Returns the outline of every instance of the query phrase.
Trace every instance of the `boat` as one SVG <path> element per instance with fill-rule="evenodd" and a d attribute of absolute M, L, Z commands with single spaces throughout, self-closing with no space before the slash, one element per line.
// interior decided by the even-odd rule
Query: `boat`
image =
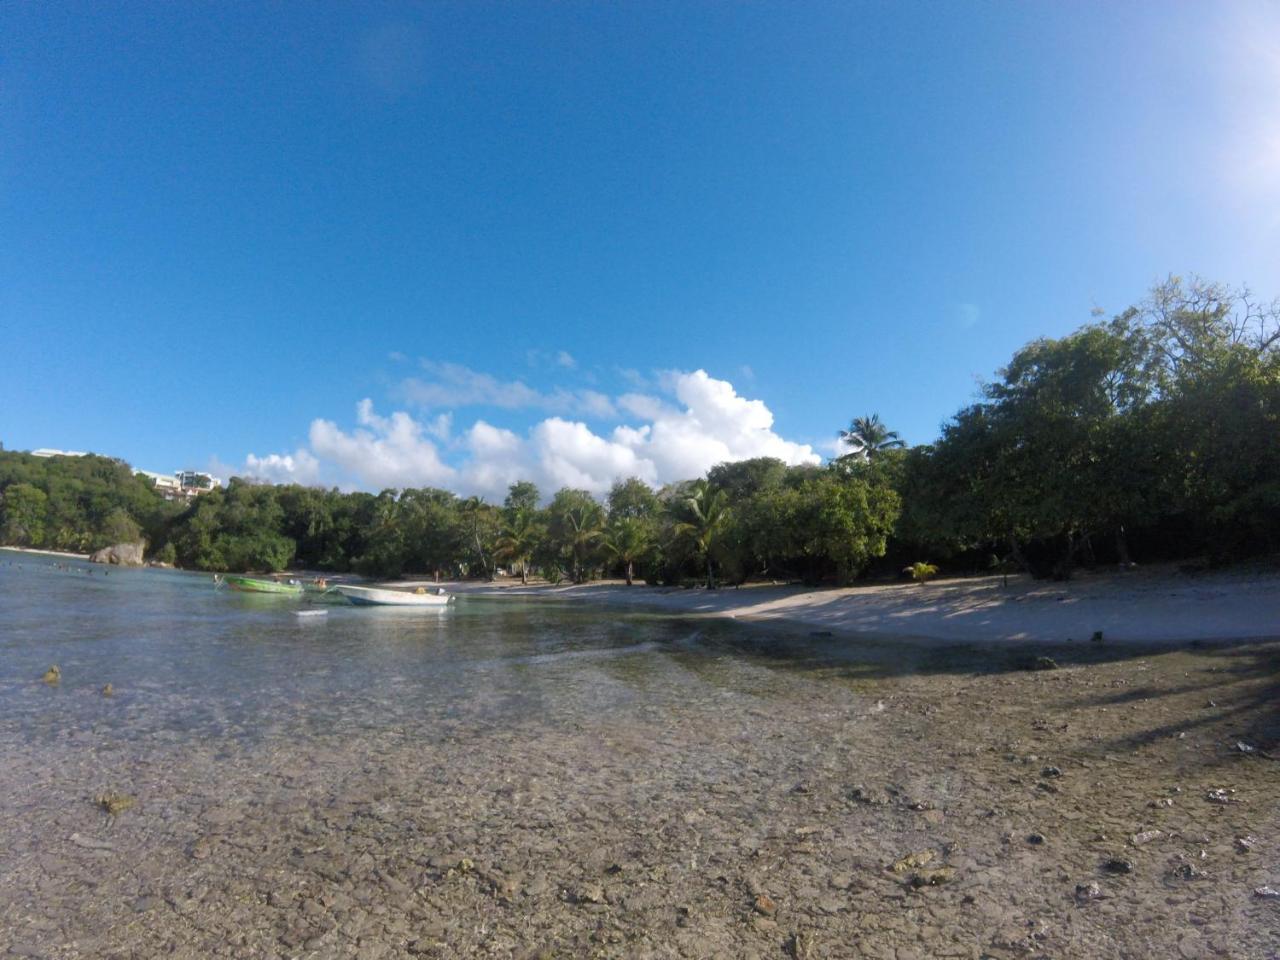
<path fill-rule="evenodd" d="M 221 578 L 218 582 L 225 585 L 231 589 L 245 592 L 264 593 L 294 596 L 301 596 L 303 592 L 303 586 L 296 581 L 285 582 L 241 576 L 228 575 Z"/>
<path fill-rule="evenodd" d="M 340 593 L 353 603 L 359 605 L 416 606 L 443 606 L 453 600 L 453 596 L 440 589 L 430 593 L 421 587 L 412 592 L 385 588 L 340 584 L 336 584 L 332 589 Z"/>

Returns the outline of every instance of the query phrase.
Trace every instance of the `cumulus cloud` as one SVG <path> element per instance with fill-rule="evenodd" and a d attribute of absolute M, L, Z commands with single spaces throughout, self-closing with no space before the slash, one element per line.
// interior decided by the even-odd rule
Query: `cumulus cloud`
<path fill-rule="evenodd" d="M 345 475 L 355 478 L 362 486 L 395 487 L 450 484 L 456 477 L 458 472 L 442 460 L 435 444 L 425 436 L 427 428 L 405 412 L 396 412 L 385 418 L 375 413 L 371 399 L 364 399 L 357 404 L 357 428 L 348 433 L 329 420 L 319 419 L 312 422 L 309 433 L 311 450 L 319 459 L 332 463 Z"/>
<path fill-rule="evenodd" d="M 599 410 L 633 418 L 605 433 L 595 431 L 585 422 L 560 416 L 547 417 L 522 434 L 479 419 L 453 442 L 456 464 L 446 463 L 431 436 L 448 436 L 452 423 L 443 415 L 422 422 L 403 410 L 381 417 L 367 398 L 357 405 L 357 428 L 347 431 L 330 421 L 317 418 L 310 427 L 310 450 L 283 457 L 253 458 L 256 463 L 277 465 L 282 480 L 292 475 L 283 465 L 288 458 L 317 474 L 330 467 L 364 487 L 443 486 L 464 494 L 479 493 L 498 500 L 513 481 L 531 479 L 547 493 L 566 485 L 602 494 L 619 478 L 636 476 L 653 485 L 700 476 L 717 463 L 764 456 L 776 457 L 790 464 L 818 463 L 821 459 L 812 446 L 786 440 L 774 431 L 774 417 L 763 401 L 740 396 L 731 384 L 699 370 L 691 372 L 668 371 L 660 379 L 669 397 L 638 393 L 624 394 L 615 401 L 599 394 Z"/>
<path fill-rule="evenodd" d="M 320 461 L 304 448 L 300 448 L 292 454 L 270 454 L 264 457 L 259 457 L 251 453 L 247 455 L 243 473 L 251 478 L 272 483 L 296 483 L 308 486 L 319 481 L 320 475 Z"/>

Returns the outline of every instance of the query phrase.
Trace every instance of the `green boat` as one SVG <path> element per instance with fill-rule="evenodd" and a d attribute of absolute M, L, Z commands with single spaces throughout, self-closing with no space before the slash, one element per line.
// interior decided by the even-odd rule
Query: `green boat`
<path fill-rule="evenodd" d="M 234 576 L 229 575 L 221 578 L 219 582 L 224 584 L 231 589 L 246 592 L 264 593 L 294 596 L 301 596 L 303 592 L 303 586 L 296 582 L 285 582 L 240 576 Z"/>

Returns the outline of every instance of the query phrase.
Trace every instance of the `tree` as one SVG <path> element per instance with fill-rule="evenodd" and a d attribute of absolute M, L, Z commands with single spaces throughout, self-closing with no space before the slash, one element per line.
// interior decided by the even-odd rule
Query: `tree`
<path fill-rule="evenodd" d="M 0 532 L 3 536 L 3 542 L 19 546 L 39 547 L 43 544 L 48 498 L 44 491 L 28 483 L 16 483 L 5 488 L 1 506 L 3 511 Z"/>
<path fill-rule="evenodd" d="M 603 532 L 604 511 L 588 491 L 565 488 L 557 493 L 548 509 L 549 525 L 548 544 L 560 558 L 568 561 L 574 581 L 578 583 L 585 582 L 598 544 Z"/>
<path fill-rule="evenodd" d="M 657 495 L 648 484 L 635 476 L 624 480 L 615 481 L 608 495 L 608 516 L 611 521 L 623 518 L 646 519 L 654 517 L 661 507 Z"/>
<path fill-rule="evenodd" d="M 728 526 L 731 513 L 725 493 L 709 486 L 704 479 L 695 483 L 689 493 L 679 504 L 679 518 L 675 526 L 675 534 L 688 540 L 694 548 L 696 553 L 705 560 L 707 589 L 715 589 L 713 554 Z"/>
<path fill-rule="evenodd" d="M 653 547 L 652 535 L 647 522 L 640 518 L 623 516 L 612 521 L 604 533 L 601 541 L 604 548 L 615 561 L 623 565 L 626 584 L 632 586 L 636 563 L 642 561 Z"/>
<path fill-rule="evenodd" d="M 503 526 L 496 545 L 495 557 L 519 565 L 522 586 L 528 583 L 527 577 L 530 560 L 542 539 L 544 532 L 541 524 L 537 521 L 535 512 L 522 508 L 516 510 L 514 514 Z"/>
<path fill-rule="evenodd" d="M 528 481 L 517 481 L 509 486 L 507 495 L 504 501 L 504 510 L 510 519 L 517 512 L 522 510 L 531 514 L 537 510 L 540 497 L 540 493 L 536 485 Z"/>
<path fill-rule="evenodd" d="M 877 413 L 864 417 L 858 417 L 853 419 L 848 430 L 840 430 L 839 435 L 841 442 L 852 448 L 850 456 L 871 459 L 884 450 L 904 447 L 905 443 L 899 437 L 897 432 L 889 430 L 880 420 Z"/>

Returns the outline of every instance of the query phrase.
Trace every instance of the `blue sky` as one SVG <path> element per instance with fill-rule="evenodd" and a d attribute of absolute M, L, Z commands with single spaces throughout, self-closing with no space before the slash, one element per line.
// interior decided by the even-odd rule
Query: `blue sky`
<path fill-rule="evenodd" d="M 1074 329 L 1097 307 L 1118 312 L 1167 273 L 1196 273 L 1280 296 L 1280 16 L 1273 4 L 691 4 L 5 4 L 0 13 L 0 439 L 9 450 L 47 446 L 108 452 L 157 471 L 193 465 L 359 487 L 428 483 L 496 495 L 514 474 L 599 489 L 618 471 L 661 482 L 716 459 L 769 453 L 797 461 L 825 454 L 850 417 L 874 411 L 911 442 L 925 442 L 1024 341 Z"/>

